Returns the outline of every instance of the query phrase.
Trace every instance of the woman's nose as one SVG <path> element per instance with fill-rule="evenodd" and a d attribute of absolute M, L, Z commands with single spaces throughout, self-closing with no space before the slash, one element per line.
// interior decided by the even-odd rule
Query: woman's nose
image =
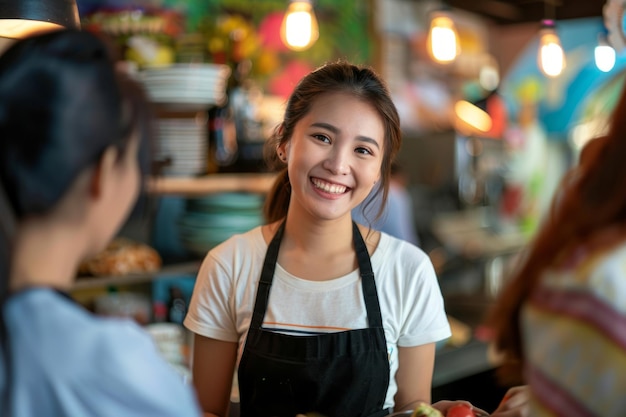
<path fill-rule="evenodd" d="M 330 152 L 323 164 L 323 167 L 328 170 L 335 175 L 344 175 L 349 173 L 350 168 L 349 159 L 349 155 L 347 151 L 340 149 L 336 149 Z"/>

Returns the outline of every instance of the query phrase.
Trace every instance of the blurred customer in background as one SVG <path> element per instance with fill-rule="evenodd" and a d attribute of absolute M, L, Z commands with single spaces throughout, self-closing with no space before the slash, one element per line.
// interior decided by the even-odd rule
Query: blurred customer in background
<path fill-rule="evenodd" d="M 503 376 L 526 380 L 531 389 L 531 416 L 592 416 L 615 417 L 626 415 L 626 249 L 626 134 L 626 92 L 622 96 L 613 114 L 608 136 L 589 141 L 581 154 L 579 164 L 569 172 L 553 202 L 551 213 L 520 260 L 511 281 L 501 295 L 491 314 L 490 323 L 496 331 L 496 347 L 501 350 L 507 365 Z"/>
<path fill-rule="evenodd" d="M 395 161 L 391 166 L 391 173 L 389 185 L 389 190 L 386 204 L 378 220 L 375 216 L 380 212 L 382 204 L 382 193 L 372 193 L 358 206 L 352 210 L 352 216 L 354 221 L 380 231 L 409 242 L 417 246 L 419 245 L 419 239 L 415 225 L 412 198 L 407 189 L 407 177 L 401 166 Z"/>
<path fill-rule="evenodd" d="M 115 71 L 114 62 L 103 42 L 87 32 L 63 30 L 18 41 L 0 57 L 0 317 L 0 415 L 25 417 L 56 416 L 199 416 L 199 409 L 192 390 L 160 356 L 152 339 L 130 320 L 96 318 L 69 298 L 67 292 L 72 286 L 81 260 L 102 250 L 116 233 L 135 204 L 141 185 L 139 149 L 145 149 L 150 113 L 141 87 Z"/>

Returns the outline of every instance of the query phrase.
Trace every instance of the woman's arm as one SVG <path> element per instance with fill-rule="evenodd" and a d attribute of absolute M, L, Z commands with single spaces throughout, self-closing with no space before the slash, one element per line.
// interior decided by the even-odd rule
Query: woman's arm
<path fill-rule="evenodd" d="M 197 396 L 205 417 L 213 416 L 224 417 L 228 415 L 233 378 L 237 355 L 237 343 L 220 341 L 195 334 L 193 350 L 193 383 L 197 392 Z"/>
<path fill-rule="evenodd" d="M 411 347 L 398 347 L 398 370 L 396 374 L 396 381 L 398 389 L 395 398 L 395 411 L 401 411 L 414 408 L 416 402 L 423 402 L 430 403 L 431 399 L 431 391 L 435 353 L 435 343 Z"/>

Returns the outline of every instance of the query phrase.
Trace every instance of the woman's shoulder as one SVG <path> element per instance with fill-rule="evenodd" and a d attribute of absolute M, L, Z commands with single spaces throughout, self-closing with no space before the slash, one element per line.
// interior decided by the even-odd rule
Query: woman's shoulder
<path fill-rule="evenodd" d="M 41 371 L 53 375 L 63 381 L 63 375 L 82 374 L 86 364 L 90 365 L 85 369 L 93 369 L 103 362 L 111 364 L 111 357 L 131 357 L 133 350 L 153 347 L 150 337 L 135 323 L 128 319 L 106 318 L 93 315 L 75 302 L 51 289 L 42 289 L 27 290 L 10 301 L 7 306 L 7 324 L 10 328 L 13 341 L 19 345 L 37 347 L 29 350 L 32 360 L 40 364 Z M 141 356 L 138 351 L 134 358 Z M 20 349 L 21 354 L 27 354 Z"/>
<path fill-rule="evenodd" d="M 568 258 L 557 266 L 546 271 L 542 277 L 541 286 L 542 291 L 571 293 L 581 297 L 586 294 L 595 300 L 616 306 L 625 315 L 626 309 L 623 302 L 626 297 L 626 271 L 623 267 L 626 263 L 626 239 L 609 245 L 590 246 L 585 244 L 570 252 Z"/>
<path fill-rule="evenodd" d="M 375 251 L 371 257 L 372 267 L 378 271 L 379 275 L 384 274 L 385 271 L 392 274 L 398 278 L 402 278 L 414 282 L 419 277 L 418 281 L 429 280 L 436 281 L 436 274 L 432 263 L 429 257 L 422 249 L 411 243 L 401 239 L 394 237 L 383 232 L 380 237 L 379 243 Z"/>
<path fill-rule="evenodd" d="M 378 251 L 383 256 L 389 256 L 393 255 L 395 257 L 405 259 L 410 259 L 419 263 L 430 260 L 427 254 L 418 246 L 412 243 L 388 234 L 384 232 L 380 232 L 380 238 L 374 256 Z"/>
<path fill-rule="evenodd" d="M 626 270 L 623 268 L 626 263 L 626 240 L 620 243 L 592 253 L 588 262 L 586 262 L 587 268 L 582 268 L 587 271 L 587 281 L 589 286 L 593 288 L 596 293 L 603 298 L 619 305 L 623 313 L 626 313 L 626 308 L 623 301 L 626 297 Z"/>
<path fill-rule="evenodd" d="M 43 302 L 39 309 L 31 307 L 31 315 L 24 318 L 25 323 L 12 323 L 20 326 L 11 328 L 11 342 L 14 347 L 13 356 L 15 372 L 23 377 L 14 389 L 28 394 L 14 400 L 19 404 L 32 400 L 29 396 L 36 392 L 40 407 L 55 406 L 53 414 L 74 415 L 88 415 L 95 409 L 106 409 L 116 416 L 136 415 L 138 409 L 152 416 L 178 415 L 183 416 L 198 416 L 199 412 L 192 392 L 183 384 L 181 376 L 161 358 L 152 339 L 137 325 L 129 320 L 96 317 L 51 291 L 47 293 L 40 291 L 17 301 L 29 303 L 33 301 Z M 55 392 L 65 392 L 62 401 Z"/>

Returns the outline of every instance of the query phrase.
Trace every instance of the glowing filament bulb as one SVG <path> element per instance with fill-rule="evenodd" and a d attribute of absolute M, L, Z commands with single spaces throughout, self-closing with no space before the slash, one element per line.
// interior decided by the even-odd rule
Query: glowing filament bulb
<path fill-rule="evenodd" d="M 453 61 L 460 52 L 458 37 L 454 23 L 450 17 L 443 15 L 432 18 L 428 38 L 428 50 L 432 58 L 439 63 L 449 63 Z"/>
<path fill-rule="evenodd" d="M 565 66 L 565 55 L 559 39 L 554 29 L 553 23 L 544 23 L 539 44 L 538 64 L 541 71 L 548 77 L 555 77 L 561 74 Z"/>
<path fill-rule="evenodd" d="M 312 46 L 318 38 L 319 34 L 317 21 L 310 1 L 302 0 L 297 1 L 292 1 L 289 6 L 282 23 L 281 30 L 281 37 L 286 46 L 293 50 L 299 51 L 304 50 Z"/>

